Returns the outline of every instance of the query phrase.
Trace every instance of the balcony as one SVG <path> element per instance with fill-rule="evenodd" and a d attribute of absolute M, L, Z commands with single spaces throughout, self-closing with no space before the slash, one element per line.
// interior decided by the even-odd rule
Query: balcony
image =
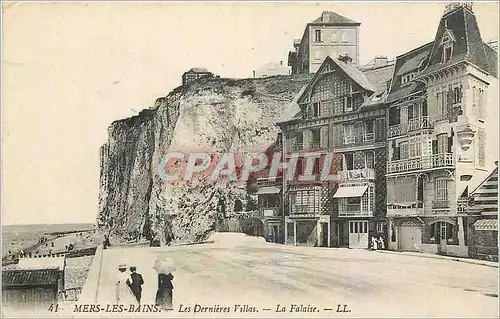
<path fill-rule="evenodd" d="M 361 209 L 361 205 L 359 204 L 346 204 L 340 208 L 339 215 L 339 217 L 373 217 L 373 211 L 362 211 Z"/>
<path fill-rule="evenodd" d="M 375 178 L 375 173 L 374 169 L 368 168 L 365 168 L 361 169 L 357 169 L 353 170 L 341 171 L 338 172 L 338 176 L 339 182 L 343 182 L 351 180 L 374 180 Z"/>
<path fill-rule="evenodd" d="M 387 172 L 388 174 L 404 172 L 422 170 L 429 170 L 439 168 L 449 167 L 453 168 L 455 164 L 454 162 L 453 153 L 443 153 L 441 154 L 437 154 L 406 159 L 389 162 L 387 164 Z"/>
<path fill-rule="evenodd" d="M 387 216 L 392 217 L 416 216 L 418 216 L 424 215 L 424 206 L 423 202 L 418 202 L 411 204 L 407 205 L 397 204 L 391 204 L 387 205 Z"/>
<path fill-rule="evenodd" d="M 428 116 L 419 117 L 410 119 L 405 123 L 389 126 L 388 133 L 388 138 L 390 138 L 406 134 L 407 132 L 423 129 L 430 129 L 433 127 L 433 123 L 432 119 Z"/>

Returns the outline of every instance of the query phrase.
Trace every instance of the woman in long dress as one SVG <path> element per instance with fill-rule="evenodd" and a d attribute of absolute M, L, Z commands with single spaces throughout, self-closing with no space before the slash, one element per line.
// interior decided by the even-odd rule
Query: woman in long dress
<path fill-rule="evenodd" d="M 120 265 L 116 283 L 116 303 L 122 305 L 138 305 L 137 300 L 129 286 L 129 284 L 131 281 L 130 275 L 126 272 L 127 268 L 125 265 Z"/>
<path fill-rule="evenodd" d="M 158 289 L 156 294 L 155 303 L 160 309 L 167 310 L 173 310 L 173 286 L 172 282 L 173 278 L 172 272 L 175 270 L 175 266 L 173 260 L 166 258 L 158 257 L 155 264 L 153 268 L 157 271 L 158 275 Z"/>
<path fill-rule="evenodd" d="M 172 285 L 173 276 L 171 273 L 165 274 L 160 273 L 158 276 L 158 291 L 157 289 L 155 304 L 162 309 L 167 310 L 173 310 L 173 283 Z"/>

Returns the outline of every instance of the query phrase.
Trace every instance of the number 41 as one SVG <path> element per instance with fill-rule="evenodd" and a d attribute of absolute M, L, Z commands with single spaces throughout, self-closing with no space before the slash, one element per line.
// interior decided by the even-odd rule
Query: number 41
<path fill-rule="evenodd" d="M 52 312 L 57 312 L 58 310 L 58 304 L 51 304 L 51 306 L 47 309 Z"/>

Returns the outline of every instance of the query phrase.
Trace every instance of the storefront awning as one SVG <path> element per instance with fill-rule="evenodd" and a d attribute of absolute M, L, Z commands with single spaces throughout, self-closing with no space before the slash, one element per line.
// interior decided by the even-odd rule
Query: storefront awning
<path fill-rule="evenodd" d="M 348 187 L 339 187 L 333 198 L 342 198 L 357 197 L 361 197 L 366 191 L 368 187 L 369 186 L 350 186 Z"/>
<path fill-rule="evenodd" d="M 280 192 L 280 189 L 278 187 L 274 187 L 270 186 L 272 187 L 265 187 L 259 188 L 256 194 L 258 195 L 269 194 L 276 194 Z"/>
<path fill-rule="evenodd" d="M 494 219 L 486 219 L 482 220 L 479 220 L 474 223 L 474 226 L 475 230 L 498 230 L 498 220 Z"/>

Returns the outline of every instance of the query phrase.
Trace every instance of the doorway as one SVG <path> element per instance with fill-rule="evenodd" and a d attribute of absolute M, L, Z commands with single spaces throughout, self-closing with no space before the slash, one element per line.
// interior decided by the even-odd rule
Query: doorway
<path fill-rule="evenodd" d="M 358 221 L 349 221 L 349 248 L 368 248 L 368 221 L 364 220 Z"/>

